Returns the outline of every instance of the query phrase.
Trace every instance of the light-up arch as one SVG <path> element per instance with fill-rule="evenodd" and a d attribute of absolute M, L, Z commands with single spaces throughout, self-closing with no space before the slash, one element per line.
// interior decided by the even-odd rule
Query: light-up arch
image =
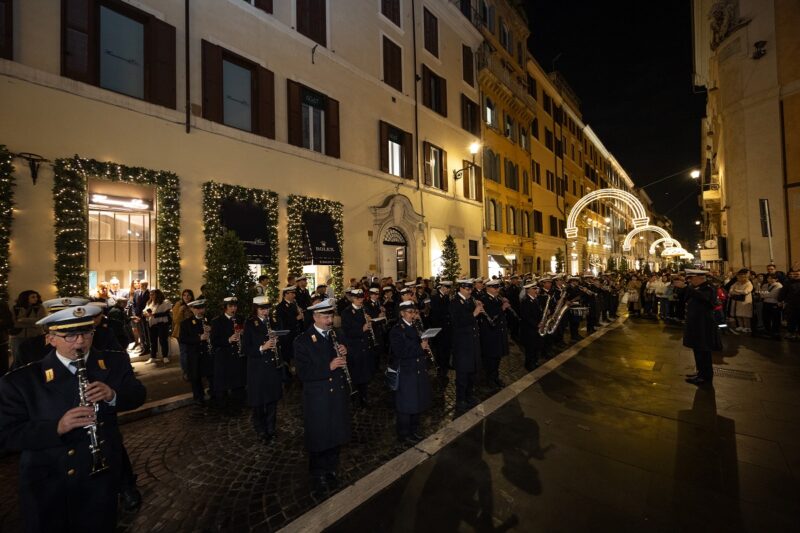
<path fill-rule="evenodd" d="M 581 198 L 572 208 L 568 217 L 565 231 L 566 237 L 570 239 L 576 238 L 578 233 L 577 222 L 578 216 L 583 209 L 596 200 L 616 200 L 621 201 L 627 205 L 632 209 L 634 214 L 633 223 L 634 228 L 645 226 L 649 223 L 649 218 L 647 215 L 644 207 L 636 196 L 626 191 L 619 189 L 610 188 L 593 191 Z"/>
<path fill-rule="evenodd" d="M 649 255 L 655 255 L 657 246 L 663 243 L 665 248 L 670 247 L 682 247 L 682 245 L 675 239 L 671 237 L 667 238 L 662 237 L 654 241 L 651 245 L 649 251 Z"/>
<path fill-rule="evenodd" d="M 672 239 L 669 233 L 661 227 L 653 225 L 646 225 L 642 226 L 636 227 L 627 234 L 623 243 L 623 251 L 629 251 L 632 247 L 631 243 L 634 237 L 640 233 L 648 231 L 654 232 L 660 235 L 663 239 Z"/>

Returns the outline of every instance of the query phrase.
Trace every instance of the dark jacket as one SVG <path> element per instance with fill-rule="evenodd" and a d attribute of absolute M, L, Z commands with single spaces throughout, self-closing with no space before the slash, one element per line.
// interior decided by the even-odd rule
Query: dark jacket
<path fill-rule="evenodd" d="M 787 309 L 797 312 L 800 311 L 800 280 L 794 280 L 789 278 L 783 286 L 779 295 L 778 300 L 785 303 Z"/>
<path fill-rule="evenodd" d="M 69 371 L 52 350 L 43 359 L 12 372 L 0 379 L 0 448 L 20 451 L 20 503 L 28 531 L 113 531 L 116 523 L 116 509 L 123 455 L 122 441 L 117 424 L 117 413 L 142 406 L 146 396 L 146 389 L 136 378 L 127 355 L 119 352 L 100 352 L 91 349 L 86 364 L 88 381 L 103 381 L 117 393 L 115 407 L 101 401 L 98 413 L 98 438 L 103 441 L 101 449 L 110 469 L 89 478 L 92 462 L 87 431 L 80 427 L 60 436 L 57 432 L 58 423 L 65 412 L 79 405 L 78 378 Z"/>
<path fill-rule="evenodd" d="M 295 363 L 298 377 L 303 384 L 303 408 L 305 443 L 306 449 L 313 452 L 320 452 L 347 443 L 350 439 L 351 430 L 350 407 L 350 394 L 342 368 L 330 371 L 330 362 L 336 355 L 332 341 L 321 336 L 312 326 L 294 340 Z"/>
<path fill-rule="evenodd" d="M 263 353 L 259 347 L 268 340 L 270 327 L 274 328 L 274 324 L 269 324 L 269 318 L 263 321 L 257 317 L 251 317 L 245 323 L 245 328 L 242 338 L 244 350 L 247 356 L 247 392 L 248 404 L 253 407 L 276 402 L 282 398 L 283 362 L 273 349 Z"/>
<path fill-rule="evenodd" d="M 477 320 L 473 315 L 475 304 L 472 298 L 466 300 L 457 294 L 449 302 L 449 311 L 452 327 L 452 346 L 453 366 L 457 371 L 466 372 L 477 372 L 480 362 L 480 344 Z"/>
<path fill-rule="evenodd" d="M 293 344 L 295 339 L 303 329 L 303 322 L 297 318 L 299 310 L 297 303 L 290 303 L 283 299 L 275 308 L 275 312 L 276 328 L 280 330 L 289 330 L 288 334 L 281 337 L 279 340 L 282 357 L 287 361 L 291 359 L 293 355 Z"/>
<path fill-rule="evenodd" d="M 178 342 L 183 345 L 187 358 L 186 362 L 187 366 L 186 372 L 190 379 L 196 380 L 201 377 L 206 377 L 213 374 L 213 364 L 211 354 L 209 348 L 210 341 L 204 341 L 200 338 L 203 333 L 208 322 L 206 318 L 197 318 L 193 316 L 182 321 L 180 325 Z"/>
<path fill-rule="evenodd" d="M 364 384 L 370 381 L 376 370 L 376 357 L 369 345 L 368 332 L 362 331 L 366 321 L 364 308 L 356 310 L 351 304 L 348 308 L 344 309 L 341 315 L 341 323 L 344 336 L 342 341 L 347 348 L 347 365 L 354 385 Z"/>
<path fill-rule="evenodd" d="M 480 314 L 479 323 L 481 355 L 486 358 L 499 358 L 509 354 L 508 328 L 505 311 L 502 308 L 502 300 L 498 297 L 493 297 L 487 294 L 481 300 L 484 304 L 484 309 L 486 313 L 491 319 L 491 321 L 484 316 Z"/>
<path fill-rule="evenodd" d="M 395 394 L 395 404 L 397 412 L 407 414 L 415 414 L 423 412 L 431 406 L 431 387 L 427 369 L 427 357 L 420 343 L 420 337 L 416 329 L 402 320 L 390 331 L 390 342 L 394 356 L 394 363 L 399 374 L 398 388 Z"/>
<path fill-rule="evenodd" d="M 212 349 L 214 389 L 218 391 L 242 388 L 245 386 L 245 370 L 246 362 L 244 357 L 240 357 L 240 348 L 238 343 L 231 343 L 229 339 L 235 331 L 234 319 L 230 319 L 224 313 L 211 320 L 211 326 L 210 337 Z"/>
<path fill-rule="evenodd" d="M 706 282 L 696 287 L 689 285 L 685 288 L 686 309 L 684 330 L 683 345 L 696 350 L 710 351 L 717 351 L 722 349 L 721 339 L 717 322 L 714 317 L 713 310 L 717 303 L 716 290 L 710 283 Z"/>
<path fill-rule="evenodd" d="M 530 297 L 526 295 L 520 302 L 520 317 L 521 321 L 520 330 L 520 334 L 522 342 L 526 349 L 530 350 L 540 345 L 542 339 L 538 332 L 538 328 L 543 316 L 543 308 L 539 299 Z"/>

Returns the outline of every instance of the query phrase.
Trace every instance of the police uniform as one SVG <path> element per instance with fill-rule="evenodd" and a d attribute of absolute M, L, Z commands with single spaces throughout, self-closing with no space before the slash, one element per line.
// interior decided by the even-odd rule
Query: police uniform
<path fill-rule="evenodd" d="M 477 403 L 473 397 L 474 380 L 480 364 L 480 344 L 477 320 L 473 313 L 475 309 L 475 303 L 473 298 L 465 298 L 458 292 L 451 300 L 449 306 L 449 311 L 452 327 L 452 347 L 453 365 L 456 371 L 456 403 L 458 408 L 462 409 L 472 404 Z M 456 285 L 463 286 L 472 286 L 471 280 L 459 280 Z"/>
<path fill-rule="evenodd" d="M 244 352 L 247 356 L 247 394 L 248 404 L 252 410 L 252 423 L 257 434 L 268 443 L 276 434 L 277 403 L 282 397 L 283 362 L 275 350 L 262 351 L 261 346 L 269 340 L 270 330 L 274 328 L 269 316 L 262 319 L 256 315 L 246 320 L 242 339 Z M 262 296 L 253 298 L 253 303 L 256 307 L 269 308 L 270 304 L 267 297 Z"/>
<path fill-rule="evenodd" d="M 79 380 L 67 358 L 61 358 L 53 348 L 43 359 L 5 375 L 0 381 L 0 448 L 20 451 L 19 499 L 26 532 L 113 531 L 116 525 L 117 500 L 122 469 L 122 441 L 117 424 L 117 412 L 138 408 L 146 398 L 145 388 L 136 378 L 127 355 L 117 352 L 101 352 L 90 349 L 84 361 L 89 382 L 102 381 L 116 393 L 111 402 L 99 401 L 96 425 L 102 456 L 109 467 L 90 477 L 93 462 L 87 430 L 79 427 L 59 436 L 57 431 L 58 423 L 67 411 L 79 405 Z M 80 306 L 62 310 L 39 321 L 38 325 L 46 325 L 53 331 L 66 334 L 90 330 L 94 327 L 93 315 L 101 312 L 98 308 Z"/>
<path fill-rule="evenodd" d="M 442 293 L 441 290 L 436 290 L 431 298 L 429 318 L 430 326 L 434 328 L 441 328 L 442 330 L 438 335 L 429 341 L 435 356 L 438 369 L 438 377 L 443 380 L 447 379 L 447 375 L 450 363 L 452 336 L 452 328 L 450 319 L 449 308 L 451 297 Z M 449 281 L 442 281 L 440 285 L 450 287 L 453 283 Z"/>
<path fill-rule="evenodd" d="M 182 345 L 187 356 L 187 367 L 186 372 L 190 382 L 195 403 L 202 404 L 205 398 L 203 383 L 203 377 L 209 381 L 209 388 L 213 391 L 212 381 L 213 371 L 213 363 L 209 348 L 210 340 L 202 340 L 201 336 L 205 333 L 205 328 L 209 326 L 208 320 L 204 317 L 193 316 L 183 320 L 180 325 L 178 342 Z M 190 302 L 187 306 L 195 308 L 205 308 L 206 302 L 203 298 Z"/>
<path fill-rule="evenodd" d="M 499 376 L 499 367 L 501 358 L 509 354 L 508 326 L 502 300 L 498 297 L 492 296 L 487 292 L 481 299 L 484 305 L 484 310 L 491 320 L 481 315 L 479 320 L 480 342 L 481 355 L 487 379 L 498 387 L 504 386 Z M 489 281 L 489 286 L 496 286 L 501 283 L 497 280 Z"/>
<path fill-rule="evenodd" d="M 531 372 L 536 366 L 543 344 L 543 338 L 538 334 L 539 325 L 543 317 L 543 308 L 538 298 L 530 296 L 526 294 L 520 302 L 520 321 L 521 319 L 520 331 L 522 342 L 525 352 L 525 368 Z M 524 286 L 528 289 L 536 286 L 535 282 Z"/>
<path fill-rule="evenodd" d="M 697 375 L 689 378 L 688 382 L 698 385 L 710 385 L 713 381 L 712 351 L 718 351 L 722 349 L 722 344 L 718 326 L 714 316 L 713 309 L 717 304 L 716 289 L 706 281 L 697 286 L 687 285 L 684 292 L 686 301 L 683 345 L 692 349 L 696 363 Z M 707 271 L 687 269 L 686 273 L 687 277 L 702 275 L 706 275 Z"/>
<path fill-rule="evenodd" d="M 313 325 L 295 339 L 294 345 L 297 374 L 303 385 L 303 411 L 305 446 L 309 453 L 309 463 L 310 471 L 315 488 L 326 488 L 330 481 L 335 481 L 339 462 L 340 447 L 351 439 L 351 427 L 349 389 L 342 368 L 330 369 L 330 362 L 337 356 L 330 331 L 322 332 Z M 333 313 L 333 303 L 329 300 L 311 307 L 318 312 Z"/>
<path fill-rule="evenodd" d="M 289 331 L 289 333 L 279 338 L 280 349 L 282 358 L 287 365 L 291 365 L 293 358 L 293 344 L 295 339 L 301 331 L 302 323 L 298 318 L 298 314 L 300 310 L 296 302 L 290 302 L 282 298 L 282 301 L 276 306 L 275 315 L 277 329 Z M 282 289 L 282 294 L 289 292 L 296 292 L 296 287 L 290 286 Z"/>
<path fill-rule="evenodd" d="M 343 342 L 348 349 L 347 364 L 353 384 L 358 389 L 358 396 L 362 406 L 367 404 L 367 393 L 368 385 L 377 368 L 375 355 L 370 347 L 368 332 L 363 329 L 366 323 L 366 315 L 364 306 L 357 308 L 352 304 L 341 313 L 341 324 L 344 335 Z M 353 297 L 363 297 L 363 291 L 359 288 L 350 292 Z"/>
<path fill-rule="evenodd" d="M 390 332 L 390 342 L 398 376 L 398 386 L 395 392 L 395 403 L 398 439 L 402 441 L 408 439 L 418 442 L 422 437 L 419 433 L 420 414 L 429 408 L 431 404 L 431 387 L 427 369 L 427 357 L 421 345 L 421 340 L 417 329 L 402 319 Z"/>
<path fill-rule="evenodd" d="M 240 357 L 240 347 L 239 342 L 232 342 L 228 339 L 235 333 L 237 318 L 223 313 L 211 321 L 210 337 L 213 363 L 212 398 L 220 406 L 226 403 L 228 407 L 238 408 L 244 399 L 246 363 L 244 357 Z M 236 302 L 235 298 L 230 297 L 223 300 L 227 303 Z"/>

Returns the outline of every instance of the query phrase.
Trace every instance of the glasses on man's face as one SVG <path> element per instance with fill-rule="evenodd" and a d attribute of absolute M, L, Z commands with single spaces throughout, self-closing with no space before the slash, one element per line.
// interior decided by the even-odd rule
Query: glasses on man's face
<path fill-rule="evenodd" d="M 86 339 L 94 335 L 94 331 L 87 332 L 62 335 L 58 334 L 53 334 L 53 336 L 63 339 L 66 342 L 71 344 L 76 342 L 79 337 Z"/>

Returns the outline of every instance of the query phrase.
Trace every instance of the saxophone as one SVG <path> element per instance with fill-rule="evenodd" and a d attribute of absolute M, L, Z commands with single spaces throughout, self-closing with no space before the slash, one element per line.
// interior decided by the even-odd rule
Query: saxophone
<path fill-rule="evenodd" d="M 552 295 L 548 294 L 545 306 L 542 314 L 542 318 L 538 326 L 538 332 L 540 336 L 546 336 L 546 328 L 548 317 L 548 312 L 550 307 L 550 303 L 552 299 Z"/>
<path fill-rule="evenodd" d="M 543 314 L 543 319 L 539 326 L 539 332 L 540 336 L 552 335 L 557 329 L 561 321 L 569 309 L 569 305 L 571 302 L 566 301 L 566 290 L 562 290 L 561 296 L 552 312 L 549 316 Z M 550 296 L 546 308 L 546 310 L 550 302 Z"/>
<path fill-rule="evenodd" d="M 108 470 L 109 466 L 101 448 L 103 441 L 99 440 L 98 435 L 98 426 L 96 421 L 84 427 L 87 431 L 89 438 L 89 447 L 92 458 L 92 466 L 90 472 L 90 476 Z M 99 404 L 90 402 L 86 398 L 86 390 L 89 384 L 88 378 L 86 374 L 85 355 L 82 350 L 76 350 L 77 359 L 75 361 L 75 365 L 77 369 L 76 375 L 78 379 L 80 407 L 93 407 L 96 415 L 99 410 Z"/>

